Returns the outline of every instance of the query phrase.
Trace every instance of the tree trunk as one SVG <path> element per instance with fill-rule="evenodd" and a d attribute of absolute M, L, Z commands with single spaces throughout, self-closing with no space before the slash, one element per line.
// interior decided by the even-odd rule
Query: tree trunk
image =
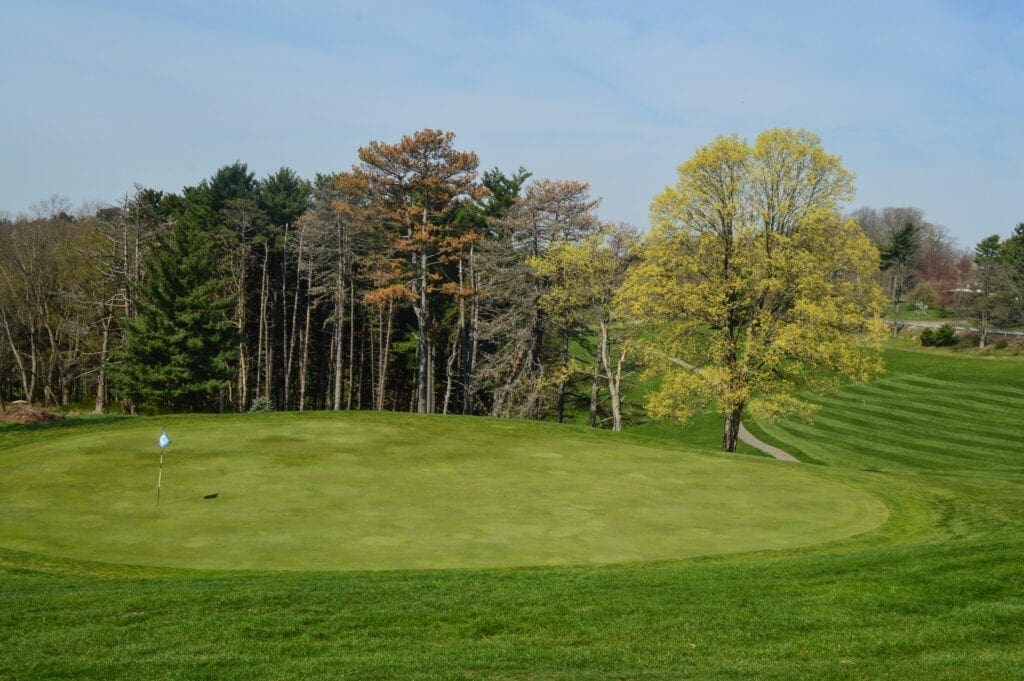
<path fill-rule="evenodd" d="M 333 343 L 334 351 L 333 395 L 332 406 L 333 411 L 337 411 L 341 409 L 341 402 L 343 391 L 343 339 L 341 330 L 343 322 L 343 310 L 340 308 L 336 308 L 335 315 L 336 315 L 335 330 L 335 338 Z"/>
<path fill-rule="evenodd" d="M 462 405 L 461 414 L 473 414 L 474 373 L 476 322 L 476 286 L 474 266 L 474 248 L 471 244 L 469 253 L 468 264 L 470 311 L 464 322 L 463 335 L 461 348 L 462 390 Z M 463 285 L 462 272 L 462 261 L 460 261 L 460 289 Z M 466 314 L 460 308 L 460 318 Z M 463 298 L 462 306 L 466 305 Z"/>
<path fill-rule="evenodd" d="M 58 377 L 61 393 L 60 403 L 62 408 L 67 408 L 70 402 L 71 396 L 71 388 L 73 381 L 71 376 L 72 366 L 67 365 L 70 363 L 61 360 Z M 71 362 L 77 361 L 75 358 L 80 357 L 80 344 L 77 338 L 70 353 Z"/>
<path fill-rule="evenodd" d="M 353 395 L 355 388 L 353 384 L 354 370 L 354 352 L 355 330 L 355 286 L 350 277 L 349 294 L 349 333 L 348 340 L 349 344 L 348 359 L 348 373 L 347 371 L 349 389 L 347 394 L 346 409 L 351 411 L 353 407 Z M 359 384 L 361 390 L 362 382 L 362 367 L 360 367 L 360 377 Z M 359 401 L 361 407 L 361 394 Z"/>
<path fill-rule="evenodd" d="M 464 387 L 464 414 L 475 414 L 475 377 L 476 363 L 479 344 L 479 288 L 475 266 L 474 249 L 470 250 L 470 279 L 472 288 L 470 324 L 469 330 L 470 346 L 466 372 L 466 383 Z"/>
<path fill-rule="evenodd" d="M 302 354 L 300 366 L 299 410 L 303 411 L 305 406 L 308 371 L 309 341 L 311 330 L 311 316 L 313 304 L 311 293 L 313 282 L 313 268 L 311 267 L 307 275 L 307 299 L 302 347 Z"/>
<path fill-rule="evenodd" d="M 363 402 L 363 397 L 364 375 L 366 368 L 364 361 L 365 355 L 365 350 L 368 343 L 372 346 L 372 339 L 368 338 L 364 336 L 359 344 L 360 356 L 358 373 L 359 377 L 357 383 L 359 390 L 355 407 L 358 410 L 362 410 Z M 371 372 L 371 377 L 374 375 Z"/>
<path fill-rule="evenodd" d="M 386 331 L 383 336 L 383 342 L 381 348 L 379 360 L 380 371 L 378 379 L 377 398 L 376 411 L 384 411 L 384 394 L 386 387 L 386 382 L 390 349 L 390 341 L 392 328 L 393 310 L 394 303 L 389 299 L 386 323 Z"/>
<path fill-rule="evenodd" d="M 420 247 L 419 258 L 418 286 L 419 300 L 418 306 L 414 306 L 417 320 L 418 332 L 417 408 L 417 413 L 427 413 L 431 411 L 430 388 L 430 366 L 432 355 L 429 338 L 428 275 L 428 255 L 426 243 L 427 231 L 427 208 L 425 203 L 422 210 L 421 233 L 422 243 Z"/>
<path fill-rule="evenodd" d="M 333 389 L 335 372 L 334 371 L 334 361 L 337 339 L 336 335 L 332 330 L 326 355 L 327 357 L 326 371 L 323 391 L 323 409 L 331 409 L 333 404 Z"/>
<path fill-rule="evenodd" d="M 559 382 L 557 400 L 557 414 L 556 419 L 558 423 L 564 423 L 565 407 L 567 382 L 566 377 L 566 371 L 568 367 L 569 357 L 569 340 L 567 331 L 563 329 L 562 340 L 562 377 Z"/>
<path fill-rule="evenodd" d="M 43 328 L 46 332 L 46 338 L 49 345 L 49 358 L 46 364 L 46 376 L 44 384 L 44 404 L 59 404 L 55 387 L 57 383 L 56 377 L 60 363 L 60 346 L 53 329 L 48 322 L 44 322 Z M 43 305 L 43 319 L 48 320 L 53 318 L 47 305 Z"/>
<path fill-rule="evenodd" d="M 428 343 L 428 352 L 429 352 L 427 369 L 428 387 L 427 413 L 434 413 L 436 410 L 436 371 L 435 367 L 436 355 L 436 347 L 432 340 Z"/>
<path fill-rule="evenodd" d="M 265 367 L 266 367 L 264 376 L 265 382 L 264 394 L 267 400 L 272 400 L 272 380 L 273 374 L 272 370 L 273 364 L 273 345 L 271 342 L 269 330 L 269 317 L 268 319 L 268 331 L 265 344 L 267 356 L 266 357 Z"/>
<path fill-rule="evenodd" d="M 38 360 L 36 346 L 34 329 L 29 328 L 29 335 L 30 357 L 30 379 L 25 397 L 26 401 L 31 404 L 34 401 L 35 389 L 37 381 L 39 358 Z"/>
<path fill-rule="evenodd" d="M 449 409 L 450 399 L 452 394 L 456 360 L 459 357 L 461 344 L 460 342 L 461 336 L 460 332 L 453 337 L 452 347 L 446 365 L 446 384 L 443 402 L 442 414 L 449 414 Z"/>
<path fill-rule="evenodd" d="M 21 354 L 13 339 L 6 314 L 6 310 L 0 307 L 0 319 L 3 323 L 6 336 L 8 340 L 12 353 L 14 359 L 19 371 L 19 376 L 21 381 L 23 397 L 26 401 L 31 402 L 31 390 L 27 371 Z"/>
<path fill-rule="evenodd" d="M 94 408 L 94 413 L 98 414 L 102 414 L 106 411 L 107 395 L 107 381 L 106 366 L 108 353 L 110 329 L 113 319 L 113 314 L 107 310 L 105 303 L 104 308 L 103 330 L 99 361 L 99 365 L 97 379 L 96 396 Z"/>
<path fill-rule="evenodd" d="M 744 404 L 732 407 L 725 416 L 724 422 L 723 445 L 722 444 L 723 451 L 732 453 L 736 451 L 740 422 Z"/>
<path fill-rule="evenodd" d="M 361 375 L 367 370 L 371 378 L 369 384 L 371 408 L 376 410 L 378 401 L 380 356 L 383 348 L 384 340 L 384 318 L 383 307 L 378 303 L 376 307 L 375 324 L 367 328 L 367 338 L 360 338 L 360 366 L 359 371 Z M 369 360 L 365 359 L 368 346 Z"/>
<path fill-rule="evenodd" d="M 588 419 L 588 427 L 597 427 L 597 420 L 599 401 L 599 363 L 595 357 L 592 380 Z"/>
<path fill-rule="evenodd" d="M 242 412 L 246 411 L 248 400 L 248 374 L 249 368 L 247 356 L 247 345 L 245 339 L 247 287 L 245 258 L 244 257 L 237 280 L 238 298 L 236 305 L 236 325 L 238 329 L 240 341 L 238 346 L 239 358 L 238 385 L 238 397 L 236 401 L 237 411 Z"/>
<path fill-rule="evenodd" d="M 304 231 L 300 232 L 295 287 L 291 320 L 291 332 L 286 334 L 288 339 L 286 353 L 284 379 L 284 403 L 283 408 L 287 411 L 290 398 L 290 384 L 296 343 L 295 339 L 298 320 L 298 313 L 300 297 Z"/>
<path fill-rule="evenodd" d="M 613 417 L 613 431 L 618 432 L 622 431 L 621 384 L 622 366 L 626 357 L 626 351 L 622 349 L 617 363 L 614 378 L 609 380 L 609 388 L 611 405 Z"/>
<path fill-rule="evenodd" d="M 335 305 L 335 326 L 334 391 L 332 408 L 336 411 L 340 410 L 343 391 L 343 374 L 344 370 L 343 357 L 344 340 L 343 333 L 345 314 L 346 293 L 342 260 L 339 260 L 336 276 Z"/>
<path fill-rule="evenodd" d="M 239 346 L 239 380 L 237 404 L 237 408 L 239 412 L 245 412 L 248 401 L 248 378 L 249 366 L 247 356 L 247 348 L 244 340 Z"/>
<path fill-rule="evenodd" d="M 426 268 L 426 254 L 424 250 L 421 257 L 420 296 L 419 304 L 415 308 L 418 329 L 417 398 L 417 413 L 427 413 L 429 409 L 428 399 L 429 391 L 428 379 L 430 358 L 428 338 L 427 304 L 426 287 L 427 283 Z"/>
<path fill-rule="evenodd" d="M 621 380 L 621 371 L 625 356 L 625 350 L 620 355 L 613 374 L 610 362 L 610 351 L 609 332 L 607 320 L 601 319 L 599 326 L 599 354 L 601 362 L 607 381 L 613 419 L 613 432 L 621 431 L 621 396 L 620 392 Z"/>
<path fill-rule="evenodd" d="M 457 342 L 453 350 L 452 357 L 459 356 L 460 381 L 464 395 L 461 413 L 467 413 L 466 405 L 469 401 L 464 397 L 470 385 L 469 374 L 469 320 L 466 310 L 466 298 L 464 268 L 465 259 L 460 257 L 458 264 L 458 281 L 459 285 Z M 444 413 L 448 413 L 447 409 L 452 380 L 451 376 L 452 362 L 450 358 L 449 365 L 448 385 L 446 391 Z"/>
<path fill-rule="evenodd" d="M 259 391 L 263 376 L 263 364 L 265 355 L 264 344 L 269 345 L 268 321 L 267 316 L 268 280 L 267 274 L 269 253 L 269 245 L 264 242 L 264 257 L 262 267 L 260 293 L 260 305 L 258 335 L 256 381 L 256 390 Z M 266 371 L 269 373 L 269 366 Z"/>

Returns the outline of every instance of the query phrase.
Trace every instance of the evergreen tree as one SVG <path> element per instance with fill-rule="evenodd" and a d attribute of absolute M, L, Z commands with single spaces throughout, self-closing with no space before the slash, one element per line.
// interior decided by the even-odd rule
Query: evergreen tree
<path fill-rule="evenodd" d="M 133 402 L 169 407 L 174 410 L 202 411 L 218 408 L 218 397 L 233 375 L 237 352 L 237 330 L 230 317 L 235 301 L 225 294 L 225 277 L 216 245 L 193 211 L 187 211 L 170 230 L 158 236 L 146 262 L 148 274 L 142 288 L 137 317 L 127 321 L 125 343 L 115 381 L 118 391 Z"/>
<path fill-rule="evenodd" d="M 895 311 L 895 321 L 893 325 L 893 335 L 898 334 L 901 327 L 900 306 L 903 294 L 912 286 L 912 269 L 918 248 L 917 236 L 918 228 L 913 222 L 907 222 L 904 227 L 892 234 L 889 243 L 880 250 L 881 262 L 881 270 L 890 272 L 890 299 Z"/>
<path fill-rule="evenodd" d="M 202 182 L 197 189 L 206 192 L 210 209 L 215 212 L 220 211 L 233 199 L 248 198 L 254 198 L 258 191 L 258 184 L 253 173 L 249 172 L 247 164 L 237 161 L 235 163 L 221 168 L 207 181 Z"/>
<path fill-rule="evenodd" d="M 532 174 L 521 166 L 514 174 L 506 175 L 496 167 L 483 173 L 482 180 L 483 185 L 490 192 L 480 206 L 481 211 L 486 218 L 499 219 L 508 214 L 519 199 L 523 187 Z"/>
<path fill-rule="evenodd" d="M 1002 242 L 1001 251 L 1001 258 L 1011 270 L 1015 283 L 1020 287 L 1024 287 L 1024 222 L 1020 222 L 1015 228 L 1013 232 L 1006 240 Z"/>
<path fill-rule="evenodd" d="M 277 173 L 270 175 L 258 184 L 256 192 L 261 209 L 265 212 L 270 223 L 278 228 L 293 223 L 310 206 L 312 191 L 311 184 L 299 177 L 291 168 L 282 167 Z"/>
<path fill-rule="evenodd" d="M 1020 294 L 1013 277 L 1013 270 L 1005 260 L 1006 245 L 998 235 L 992 235 L 979 242 L 975 248 L 973 277 L 969 292 L 961 292 L 960 311 L 977 325 L 979 332 L 979 347 L 986 347 L 990 330 L 1012 323 L 1019 308 Z"/>

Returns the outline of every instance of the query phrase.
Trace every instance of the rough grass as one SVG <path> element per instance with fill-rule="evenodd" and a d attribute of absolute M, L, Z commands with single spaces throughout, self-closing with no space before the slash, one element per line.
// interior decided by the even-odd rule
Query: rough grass
<path fill-rule="evenodd" d="M 807 466 L 886 500 L 890 521 L 869 534 L 826 545 L 724 557 L 611 566 L 441 571 L 222 573 L 122 567 L 3 550 L 0 557 L 0 678 L 25 678 L 603 678 L 1017 679 L 1024 664 L 1024 532 L 1021 445 L 1010 440 L 1000 446 L 974 445 L 961 432 L 1013 436 L 1024 363 L 892 351 L 889 375 L 874 387 L 844 389 L 824 403 L 812 431 L 792 422 L 765 426 L 761 433 L 823 466 Z M 8 446 L 50 434 L 0 431 L 0 458 Z M 901 447 L 890 433 L 904 434 Z"/>

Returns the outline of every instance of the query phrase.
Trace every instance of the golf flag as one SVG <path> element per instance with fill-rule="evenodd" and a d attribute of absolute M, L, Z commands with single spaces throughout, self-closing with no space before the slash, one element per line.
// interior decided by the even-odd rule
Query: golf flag
<path fill-rule="evenodd" d="M 161 435 L 158 440 L 158 445 L 160 449 L 160 461 L 158 474 L 157 507 L 160 503 L 160 493 L 162 474 L 162 468 L 164 451 L 165 447 L 169 445 L 171 441 L 166 432 L 166 428 L 164 428 Z"/>

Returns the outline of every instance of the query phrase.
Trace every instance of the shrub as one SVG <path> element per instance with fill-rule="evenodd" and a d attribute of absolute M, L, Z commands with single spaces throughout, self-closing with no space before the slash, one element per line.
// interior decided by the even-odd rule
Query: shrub
<path fill-rule="evenodd" d="M 273 403 L 269 398 L 263 397 L 257 397 L 253 399 L 249 409 L 249 413 L 267 413 L 275 411 Z"/>
<path fill-rule="evenodd" d="M 956 345 L 959 343 L 954 327 L 949 324 L 944 324 L 934 332 L 932 345 L 939 347 L 947 347 Z M 964 337 L 968 336 L 966 333 Z"/>
<path fill-rule="evenodd" d="M 934 346 L 934 331 L 930 328 L 925 328 L 920 335 L 920 341 L 922 346 Z"/>
<path fill-rule="evenodd" d="M 1009 344 L 1008 340 L 1004 339 L 1001 339 L 996 342 L 994 346 L 996 350 L 1003 350 L 1007 348 Z"/>

